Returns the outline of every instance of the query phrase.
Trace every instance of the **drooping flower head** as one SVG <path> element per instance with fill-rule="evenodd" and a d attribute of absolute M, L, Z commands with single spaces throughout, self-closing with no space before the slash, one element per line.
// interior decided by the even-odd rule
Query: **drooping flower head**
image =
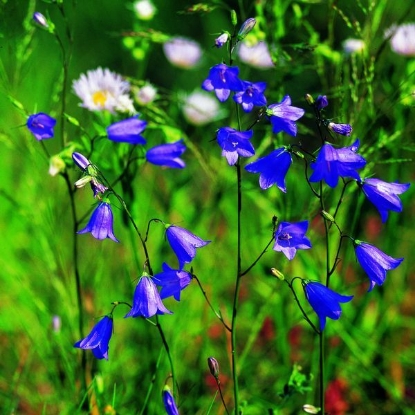
<path fill-rule="evenodd" d="M 328 100 L 326 96 L 324 95 L 319 95 L 316 100 L 315 103 L 316 107 L 318 110 L 322 110 L 324 108 L 328 106 Z"/>
<path fill-rule="evenodd" d="M 274 184 L 282 191 L 286 193 L 286 188 L 285 177 L 292 163 L 292 159 L 291 154 L 286 147 L 282 147 L 275 150 L 266 156 L 259 159 L 245 166 L 245 170 L 252 173 L 260 173 L 259 184 L 262 189 L 267 189 Z"/>
<path fill-rule="evenodd" d="M 156 146 L 146 151 L 146 157 L 145 155 L 147 161 L 155 165 L 172 168 L 185 168 L 185 162 L 179 158 L 186 151 L 186 147 L 182 139 L 174 143 L 169 143 Z"/>
<path fill-rule="evenodd" d="M 123 112 L 127 112 L 132 114 L 136 112 L 131 99 L 128 94 L 130 89 L 130 85 L 127 81 L 123 80 L 121 76 L 107 69 L 103 69 L 99 67 L 95 70 L 87 71 L 86 75 L 82 74 L 79 79 L 73 82 L 73 89 L 75 93 L 82 101 L 81 106 L 91 111 L 101 111 L 106 110 L 112 113 L 116 111 Z"/>
<path fill-rule="evenodd" d="M 165 386 L 162 395 L 163 402 L 166 412 L 167 415 L 179 415 L 179 412 L 175 402 L 174 398 L 169 389 L 168 386 Z"/>
<path fill-rule="evenodd" d="M 191 262 L 194 258 L 196 254 L 196 248 L 200 248 L 210 243 L 210 241 L 203 240 L 189 231 L 181 227 L 173 225 L 166 224 L 166 233 L 167 239 L 171 247 L 178 258 L 180 270 L 182 270 L 185 264 Z"/>
<path fill-rule="evenodd" d="M 146 144 L 146 140 L 141 134 L 145 129 L 147 125 L 146 121 L 138 119 L 138 115 L 133 117 L 116 122 L 107 127 L 107 132 L 108 138 L 112 141 L 117 142 L 121 142 L 135 145 L 142 144 Z"/>
<path fill-rule="evenodd" d="M 402 212 L 403 208 L 402 203 L 398 196 L 408 190 L 410 184 L 390 183 L 374 178 L 368 178 L 360 180 L 359 185 L 369 201 L 375 205 L 381 216 L 382 222 L 386 222 L 389 211 Z"/>
<path fill-rule="evenodd" d="M 308 227 L 308 221 L 302 221 L 295 223 L 285 222 L 281 222 L 278 227 L 277 231 L 275 233 L 275 243 L 272 249 L 278 252 L 282 252 L 290 261 L 295 257 L 297 249 L 306 250 L 311 248 L 311 242 L 305 235 L 307 231 Z"/>
<path fill-rule="evenodd" d="M 353 296 L 347 296 L 339 294 L 319 282 L 307 281 L 302 281 L 302 283 L 306 298 L 309 303 L 318 316 L 320 325 L 320 330 L 323 331 L 325 327 L 327 317 L 334 320 L 338 320 L 340 318 L 342 311 L 339 303 L 345 303 L 352 300 Z"/>
<path fill-rule="evenodd" d="M 188 69 L 192 68 L 198 64 L 202 55 L 202 50 L 200 46 L 196 41 L 189 39 L 181 37 L 172 38 L 163 44 L 163 50 L 166 57 L 169 62 L 173 65 L 183 69 Z"/>
<path fill-rule="evenodd" d="M 210 69 L 208 78 L 202 83 L 202 88 L 208 91 L 214 91 L 219 101 L 223 102 L 227 100 L 230 94 L 230 91 L 240 91 L 244 90 L 242 81 L 238 77 L 239 71 L 239 67 L 229 67 L 224 64 L 218 64 Z"/>
<path fill-rule="evenodd" d="M 222 156 L 226 157 L 229 165 L 233 165 L 238 161 L 238 156 L 245 157 L 250 157 L 255 154 L 255 150 L 250 141 L 254 132 L 252 130 L 246 131 L 238 131 L 230 127 L 225 127 L 219 129 L 217 133 L 217 141 L 219 145 L 222 149 Z"/>
<path fill-rule="evenodd" d="M 354 242 L 355 253 L 358 261 L 369 278 L 370 280 L 370 286 L 368 291 L 371 291 L 376 284 L 381 285 L 385 282 L 386 274 L 387 270 L 392 270 L 398 267 L 404 259 L 402 258 L 394 259 L 380 250 L 376 247 L 368 243 L 356 240 Z"/>
<path fill-rule="evenodd" d="M 89 349 L 91 350 L 94 356 L 98 359 L 108 359 L 109 342 L 113 332 L 113 320 L 112 315 L 107 315 L 102 318 L 92 329 L 88 336 L 74 344 L 74 347 L 88 350 Z"/>
<path fill-rule="evenodd" d="M 140 317 L 149 318 L 155 315 L 172 314 L 172 312 L 167 309 L 162 302 L 157 287 L 152 278 L 145 271 L 140 278 L 135 289 L 133 300 L 133 304 L 130 312 L 125 315 L 125 318 L 130 317 Z"/>
<path fill-rule="evenodd" d="M 394 26 L 386 31 L 386 36 L 391 36 L 390 42 L 391 44 L 391 49 L 396 53 L 400 55 L 411 57 L 415 56 L 415 23 L 408 23 L 397 26 L 399 27 Z"/>
<path fill-rule="evenodd" d="M 275 66 L 272 60 L 268 46 L 265 42 L 259 42 L 253 45 L 251 45 L 245 42 L 241 42 L 237 50 L 238 56 L 241 61 L 253 67 L 260 69 L 267 69 L 271 68 Z"/>
<path fill-rule="evenodd" d="M 48 28 L 49 26 L 48 22 L 46 18 L 42 13 L 38 12 L 34 12 L 33 17 L 33 21 L 41 26 L 45 28 Z"/>
<path fill-rule="evenodd" d="M 234 101 L 242 105 L 243 110 L 246 112 L 251 112 L 254 106 L 266 106 L 267 102 L 264 92 L 266 88 L 266 83 L 264 82 L 253 83 L 246 81 L 242 81 L 243 85 L 243 90 L 236 93 L 233 97 Z"/>
<path fill-rule="evenodd" d="M 272 131 L 276 134 L 282 131 L 292 136 L 296 136 L 297 132 L 297 126 L 295 122 L 297 120 L 303 116 L 305 112 L 303 109 L 291 106 L 291 99 L 287 94 L 280 103 L 274 104 L 269 105 L 267 109 L 267 115 L 270 117 L 270 121 L 272 125 Z"/>
<path fill-rule="evenodd" d="M 161 300 L 162 299 L 172 296 L 178 301 L 180 300 L 181 291 L 189 285 L 191 281 L 192 277 L 190 273 L 186 271 L 174 269 L 170 267 L 167 263 L 163 263 L 162 266 L 163 272 L 153 275 L 153 280 L 157 285 L 162 287 L 160 293 Z"/>
<path fill-rule="evenodd" d="M 198 91 L 190 94 L 186 99 L 182 108 L 184 116 L 189 123 L 197 126 L 201 126 L 206 124 L 214 120 L 218 116 L 219 112 L 219 106 L 218 102 L 215 98 L 203 91 Z"/>
<path fill-rule="evenodd" d="M 26 124 L 28 128 L 38 141 L 44 140 L 45 139 L 49 139 L 54 137 L 54 133 L 53 129 L 57 121 L 52 117 L 45 113 L 38 113 L 29 116 Z"/>
<path fill-rule="evenodd" d="M 222 46 L 227 43 L 230 37 L 230 34 L 227 32 L 223 32 L 219 37 L 215 39 L 215 46 L 218 48 L 224 47 Z"/>
<path fill-rule="evenodd" d="M 95 239 L 102 240 L 108 238 L 116 242 L 119 242 L 115 236 L 113 232 L 113 215 L 109 201 L 101 201 L 98 205 L 92 214 L 90 219 L 86 227 L 76 233 L 81 234 L 90 232 Z"/>
<path fill-rule="evenodd" d="M 366 165 L 366 160 L 361 156 L 357 152 L 359 145 L 359 140 L 356 140 L 351 146 L 344 148 L 336 149 L 330 144 L 326 143 L 322 147 L 315 162 L 310 165 L 314 171 L 310 177 L 310 182 L 317 182 L 325 180 L 328 185 L 333 188 L 337 186 L 339 177 L 348 177 L 356 180 L 360 180 L 360 175 L 355 171 L 362 168 Z"/>
<path fill-rule="evenodd" d="M 347 124 L 341 124 L 330 122 L 327 124 L 327 128 L 332 131 L 338 134 L 346 136 L 350 136 L 352 129 L 351 125 Z"/>

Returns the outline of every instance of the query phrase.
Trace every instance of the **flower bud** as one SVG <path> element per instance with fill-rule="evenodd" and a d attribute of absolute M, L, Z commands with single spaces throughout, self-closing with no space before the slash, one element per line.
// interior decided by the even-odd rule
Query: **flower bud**
<path fill-rule="evenodd" d="M 39 12 L 35 12 L 33 15 L 33 21 L 41 26 L 45 28 L 48 28 L 49 26 L 46 18 L 43 14 Z"/>
<path fill-rule="evenodd" d="M 219 373 L 219 364 L 217 360 L 214 357 L 210 357 L 207 359 L 210 372 L 215 379 L 218 379 Z"/>
<path fill-rule="evenodd" d="M 280 280 L 283 281 L 285 280 L 285 278 L 284 274 L 275 268 L 271 268 L 271 273 Z"/>
<path fill-rule="evenodd" d="M 333 216 L 327 212 L 323 210 L 322 212 L 321 210 L 321 215 L 327 220 L 333 223 L 335 222 L 335 220 Z"/>
<path fill-rule="evenodd" d="M 231 10 L 231 22 L 233 26 L 236 26 L 237 22 L 237 15 L 235 10 Z"/>
<path fill-rule="evenodd" d="M 221 48 L 224 44 L 228 42 L 229 38 L 229 33 L 227 32 L 223 32 L 219 37 L 215 39 L 215 45 L 217 48 Z"/>
<path fill-rule="evenodd" d="M 244 39 L 249 32 L 253 29 L 256 23 L 256 20 L 253 18 L 248 18 L 242 25 L 238 33 L 238 40 L 240 40 Z"/>
<path fill-rule="evenodd" d="M 350 136 L 352 129 L 351 125 L 347 124 L 339 124 L 331 122 L 327 124 L 327 127 L 328 129 L 338 134 L 344 135 L 346 136 Z"/>
<path fill-rule="evenodd" d="M 323 96 L 319 95 L 315 103 L 318 110 L 320 110 L 328 106 L 328 101 L 326 96 L 324 94 Z"/>
<path fill-rule="evenodd" d="M 162 397 L 165 409 L 167 414 L 170 415 L 179 415 L 179 413 L 173 396 L 170 391 L 170 388 L 166 385 L 162 393 Z"/>
<path fill-rule="evenodd" d="M 141 20 L 147 21 L 152 19 L 157 11 L 157 10 L 154 5 L 150 0 L 140 0 L 135 2 L 133 6 L 136 13 L 137 17 Z"/>
<path fill-rule="evenodd" d="M 80 188 L 84 187 L 84 186 L 92 181 L 93 177 L 89 175 L 85 175 L 87 176 L 83 176 L 83 177 L 74 183 L 75 187 Z"/>
<path fill-rule="evenodd" d="M 310 94 L 306 94 L 305 97 L 306 102 L 310 105 L 313 105 L 314 104 L 314 100 L 312 96 Z"/>
<path fill-rule="evenodd" d="M 81 170 L 85 170 L 91 163 L 87 158 L 80 153 L 76 152 L 75 151 L 72 155 L 72 158 L 74 162 Z"/>
<path fill-rule="evenodd" d="M 303 406 L 303 411 L 310 414 L 318 414 L 320 412 L 321 408 L 315 407 L 314 405 L 306 404 L 304 405 Z"/>
<path fill-rule="evenodd" d="M 49 167 L 49 174 L 53 177 L 60 173 L 65 171 L 66 166 L 64 161 L 61 156 L 58 154 L 56 155 L 55 155 L 50 158 Z"/>

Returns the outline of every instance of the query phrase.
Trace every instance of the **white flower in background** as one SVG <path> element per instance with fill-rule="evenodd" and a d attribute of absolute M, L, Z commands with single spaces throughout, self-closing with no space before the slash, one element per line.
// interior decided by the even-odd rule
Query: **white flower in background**
<path fill-rule="evenodd" d="M 346 54 L 351 54 L 358 53 L 364 50 L 365 46 L 364 40 L 358 39 L 349 38 L 343 42 L 343 49 Z"/>
<path fill-rule="evenodd" d="M 182 108 L 184 116 L 189 123 L 194 125 L 199 126 L 206 124 L 213 120 L 218 116 L 219 112 L 219 105 L 216 99 L 211 95 L 207 93 L 197 91 L 189 95 L 185 101 L 183 108 Z"/>
<path fill-rule="evenodd" d="M 176 37 L 171 39 L 163 44 L 163 49 L 166 57 L 172 65 L 182 68 L 187 69 L 194 67 L 199 61 L 202 55 L 202 50 L 199 44 L 195 41 L 188 39 L 180 37 Z"/>
<path fill-rule="evenodd" d="M 387 37 L 391 36 L 390 42 L 391 44 L 391 49 L 396 53 L 401 55 L 410 57 L 415 56 L 415 23 L 408 23 L 398 26 L 399 27 L 394 26 L 387 30 L 385 35 Z"/>
<path fill-rule="evenodd" d="M 87 71 L 86 75 L 82 74 L 79 79 L 74 81 L 72 86 L 75 93 L 82 101 L 81 106 L 92 111 L 98 111 L 107 110 L 112 113 L 116 111 L 127 112 L 133 114 L 136 112 L 131 99 L 128 94 L 131 85 L 119 75 L 107 69 L 103 69 L 99 67 L 95 70 Z"/>
<path fill-rule="evenodd" d="M 140 20 L 151 20 L 154 16 L 157 11 L 157 10 L 153 3 L 149 0 L 140 0 L 135 2 L 133 6 L 137 16 Z"/>
<path fill-rule="evenodd" d="M 245 63 L 254 67 L 261 69 L 265 69 L 269 68 L 274 67 L 268 47 L 265 42 L 259 42 L 254 45 L 250 46 L 245 42 L 241 42 L 238 49 L 238 55 L 240 60 Z"/>
<path fill-rule="evenodd" d="M 135 95 L 135 98 L 138 103 L 143 106 L 147 105 L 152 102 L 153 102 L 156 97 L 157 93 L 157 89 L 152 85 L 151 84 L 147 84 L 142 87 L 138 89 Z"/>

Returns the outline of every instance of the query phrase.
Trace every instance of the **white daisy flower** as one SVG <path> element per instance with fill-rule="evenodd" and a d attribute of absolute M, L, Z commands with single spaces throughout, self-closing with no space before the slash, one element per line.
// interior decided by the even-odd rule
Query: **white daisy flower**
<path fill-rule="evenodd" d="M 182 109 L 184 115 L 186 119 L 189 123 L 194 125 L 199 126 L 206 124 L 213 120 L 218 116 L 219 110 L 219 105 L 216 99 L 211 95 L 207 93 L 203 92 L 194 92 L 187 97 L 187 98 Z"/>
<path fill-rule="evenodd" d="M 180 37 L 176 37 L 171 39 L 163 44 L 163 49 L 166 57 L 172 65 L 185 69 L 193 68 L 199 61 L 202 55 L 202 50 L 199 44 L 195 41 L 188 39 Z"/>
<path fill-rule="evenodd" d="M 415 23 L 406 23 L 408 24 L 403 24 L 397 27 L 395 26 L 391 27 L 386 33 L 387 37 L 391 35 L 390 41 L 392 50 L 396 53 L 405 56 L 411 57 L 415 56 Z"/>
<path fill-rule="evenodd" d="M 87 71 L 86 75 L 82 74 L 79 79 L 74 81 L 72 86 L 75 93 L 83 102 L 79 105 L 92 111 L 100 111 L 107 110 L 112 113 L 116 111 L 127 112 L 132 114 L 136 113 L 131 99 L 128 94 L 131 85 L 119 75 L 107 69 L 103 69 L 99 67 L 95 70 Z"/>

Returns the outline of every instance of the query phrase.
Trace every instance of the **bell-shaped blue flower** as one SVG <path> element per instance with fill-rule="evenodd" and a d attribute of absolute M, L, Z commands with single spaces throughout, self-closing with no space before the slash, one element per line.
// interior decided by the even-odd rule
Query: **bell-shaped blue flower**
<path fill-rule="evenodd" d="M 353 296 L 347 296 L 339 294 L 319 282 L 307 281 L 302 281 L 304 291 L 306 298 L 318 316 L 320 325 L 320 330 L 323 331 L 325 327 L 327 317 L 334 320 L 338 320 L 340 318 L 342 311 L 339 303 L 345 303 L 352 300 Z"/>
<path fill-rule="evenodd" d="M 305 112 L 303 109 L 291 106 L 291 99 L 287 94 L 280 103 L 269 105 L 266 114 L 270 117 L 270 121 L 272 125 L 272 131 L 276 134 L 282 131 L 292 136 L 296 136 L 297 132 L 297 126 L 295 122 L 297 120 L 303 116 Z"/>
<path fill-rule="evenodd" d="M 109 342 L 113 332 L 113 320 L 112 315 L 107 315 L 102 318 L 92 329 L 88 336 L 74 344 L 74 347 L 84 349 L 90 349 L 94 355 L 97 359 L 108 359 Z"/>
<path fill-rule="evenodd" d="M 234 101 L 242 105 L 243 110 L 246 112 L 251 112 L 254 106 L 266 106 L 267 102 L 264 92 L 266 88 L 266 83 L 264 82 L 253 83 L 246 81 L 242 81 L 243 85 L 243 90 L 236 93 L 233 97 Z"/>
<path fill-rule="evenodd" d="M 113 215 L 110 203 L 102 201 L 104 202 L 100 202 L 92 214 L 90 219 L 86 227 L 76 233 L 81 234 L 90 232 L 94 238 L 101 240 L 108 238 L 116 242 L 119 242 L 115 236 L 113 232 Z"/>
<path fill-rule="evenodd" d="M 229 67 L 224 64 L 218 64 L 210 69 L 208 77 L 202 84 L 202 88 L 207 91 L 214 91 L 219 101 L 223 102 L 227 100 L 230 94 L 230 91 L 240 91 L 244 90 L 242 81 L 238 77 L 239 71 L 239 67 Z"/>
<path fill-rule="evenodd" d="M 210 241 L 203 240 L 189 231 L 181 227 L 173 225 L 166 224 L 166 233 L 167 239 L 171 247 L 178 258 L 180 270 L 182 270 L 185 264 L 191 262 L 194 258 L 196 254 L 196 248 L 200 248 L 210 243 Z"/>
<path fill-rule="evenodd" d="M 315 105 L 318 110 L 322 110 L 324 108 L 328 106 L 328 100 L 326 96 L 324 95 L 319 95 L 316 100 L 315 103 Z"/>
<path fill-rule="evenodd" d="M 332 131 L 338 134 L 340 134 L 346 136 L 350 136 L 352 129 L 351 125 L 347 124 L 339 124 L 331 122 L 330 121 L 327 125 L 327 128 Z"/>
<path fill-rule="evenodd" d="M 72 152 L 72 158 L 75 164 L 83 171 L 85 171 L 89 165 L 90 166 L 92 164 L 85 156 L 78 152 L 74 152 L 73 154 Z"/>
<path fill-rule="evenodd" d="M 368 178 L 360 181 L 359 185 L 369 201 L 375 205 L 381 216 L 382 222 L 387 220 L 389 211 L 402 212 L 402 203 L 398 196 L 398 195 L 403 193 L 409 188 L 410 184 L 390 183 L 374 178 Z"/>
<path fill-rule="evenodd" d="M 355 253 L 358 261 L 370 280 L 370 286 L 368 291 L 371 291 L 375 285 L 382 285 L 386 278 L 386 272 L 397 268 L 403 260 L 403 258 L 396 259 L 386 254 L 376 247 L 368 243 L 356 240 L 354 242 Z"/>
<path fill-rule="evenodd" d="M 325 180 L 328 185 L 333 188 L 337 186 L 339 177 L 347 178 L 348 177 L 356 180 L 360 180 L 360 175 L 355 171 L 362 168 L 366 165 L 366 161 L 363 157 L 356 153 L 359 146 L 359 140 L 356 140 L 351 146 L 343 148 L 335 149 L 332 145 L 327 143 L 322 146 L 315 162 L 311 163 L 311 167 L 314 171 L 310 177 L 310 182 L 317 182 Z"/>
<path fill-rule="evenodd" d="M 147 150 L 146 155 L 146 160 L 151 163 L 155 165 L 172 168 L 185 168 L 185 162 L 179 158 L 186 151 L 186 147 L 182 139 L 174 143 L 171 143 L 159 145 Z"/>
<path fill-rule="evenodd" d="M 311 241 L 304 235 L 307 231 L 308 227 L 308 221 L 302 221 L 296 223 L 282 222 L 280 223 L 276 232 L 275 233 L 275 243 L 272 249 L 278 252 L 282 252 L 290 261 L 295 257 L 296 251 L 300 249 L 302 250 L 311 249 Z"/>
<path fill-rule="evenodd" d="M 45 139 L 49 139 L 54 137 L 54 131 L 53 129 L 57 121 L 52 117 L 45 113 L 38 113 L 36 114 L 30 115 L 27 121 L 27 126 L 30 131 L 35 137 L 36 139 L 40 141 Z"/>
<path fill-rule="evenodd" d="M 174 398 L 169 389 L 168 386 L 165 386 L 164 391 L 163 389 L 162 396 L 163 402 L 166 412 L 167 415 L 179 415 L 179 412 L 175 402 Z"/>
<path fill-rule="evenodd" d="M 154 275 L 153 278 L 154 281 L 157 285 L 162 287 L 160 293 L 161 300 L 162 299 L 172 296 L 178 301 L 180 300 L 181 291 L 188 286 L 191 281 L 192 277 L 190 273 L 186 271 L 182 270 L 178 270 L 171 268 L 168 264 L 164 263 L 162 265 L 163 272 Z"/>
<path fill-rule="evenodd" d="M 130 118 L 114 123 L 107 128 L 107 134 L 109 139 L 116 142 L 122 142 L 131 144 L 135 145 L 140 144 L 146 144 L 146 139 L 140 135 L 145 129 L 147 125 L 146 121 L 138 119 L 138 115 Z"/>
<path fill-rule="evenodd" d="M 292 159 L 291 154 L 286 147 L 282 147 L 275 150 L 266 156 L 259 159 L 245 166 L 245 170 L 252 173 L 260 173 L 259 184 L 262 189 L 267 189 L 275 184 L 281 191 L 286 192 L 286 188 L 285 177 L 292 163 Z"/>
<path fill-rule="evenodd" d="M 140 278 L 135 289 L 133 300 L 133 304 L 130 312 L 125 315 L 125 318 L 130 317 L 140 317 L 149 318 L 155 315 L 172 314 L 172 312 L 167 309 L 162 302 L 156 285 L 148 274 L 144 272 Z"/>
<path fill-rule="evenodd" d="M 255 150 L 253 146 L 249 140 L 252 138 L 253 132 L 252 130 L 246 131 L 238 131 L 232 128 L 228 127 L 223 127 L 218 130 L 217 135 L 217 141 L 219 145 L 222 149 L 222 156 L 226 157 L 229 165 L 234 165 L 237 161 L 239 156 L 246 157 L 250 157 L 255 154 Z"/>

